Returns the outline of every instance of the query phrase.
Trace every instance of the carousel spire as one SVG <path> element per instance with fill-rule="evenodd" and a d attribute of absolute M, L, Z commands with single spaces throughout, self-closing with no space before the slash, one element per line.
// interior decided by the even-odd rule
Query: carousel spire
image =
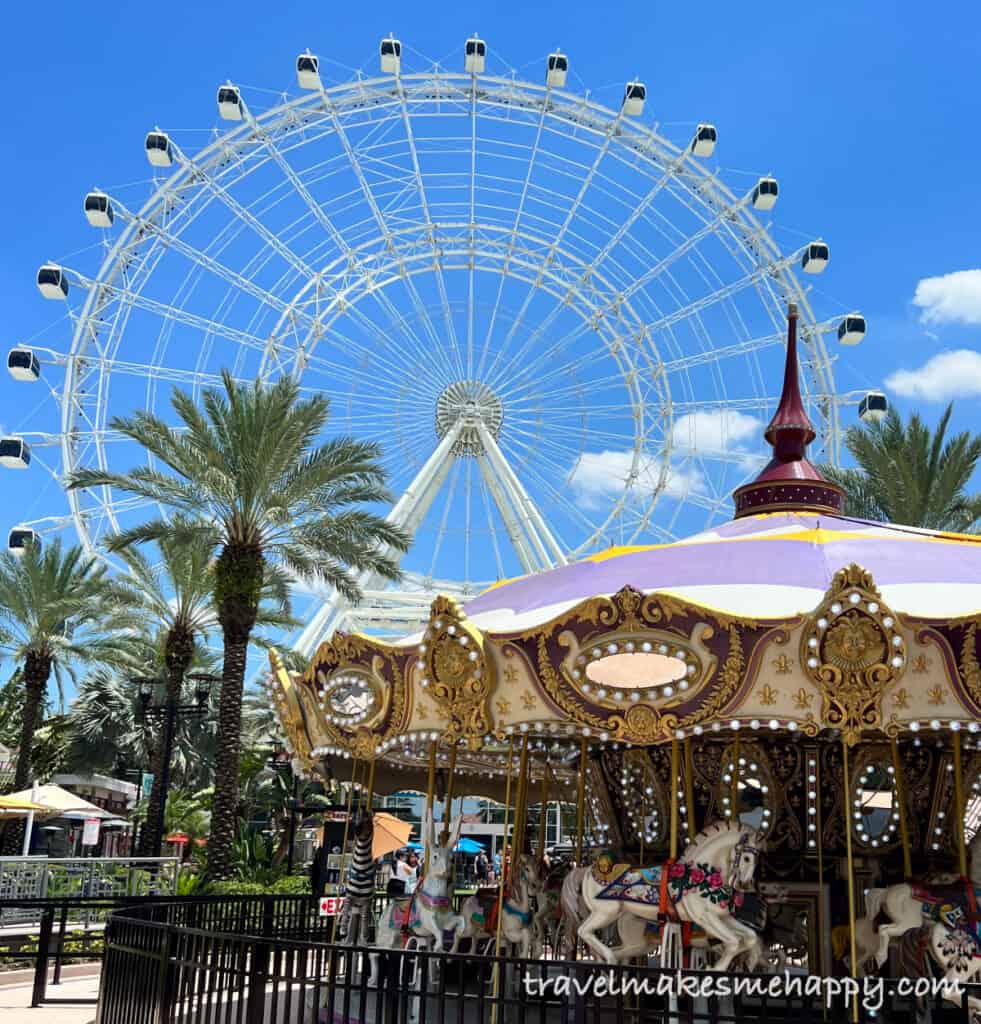
<path fill-rule="evenodd" d="M 735 518 L 775 511 L 820 511 L 839 514 L 844 493 L 838 485 L 826 480 L 807 458 L 806 448 L 816 435 L 805 409 L 800 392 L 797 347 L 797 306 L 790 303 L 788 310 L 788 336 L 783 390 L 778 407 L 764 434 L 773 450 L 773 458 L 754 481 L 739 488 L 734 492 Z"/>

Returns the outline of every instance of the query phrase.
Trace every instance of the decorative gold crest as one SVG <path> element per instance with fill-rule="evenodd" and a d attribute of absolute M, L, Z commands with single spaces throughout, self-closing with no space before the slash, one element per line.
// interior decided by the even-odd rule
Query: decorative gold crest
<path fill-rule="evenodd" d="M 484 650 L 482 635 L 466 622 L 466 617 L 458 603 L 452 598 L 438 596 L 431 606 L 429 626 L 419 647 L 418 669 L 420 684 L 428 689 L 439 715 L 447 721 L 444 737 L 451 744 L 463 738 L 471 750 L 479 749 L 490 727 L 489 701 L 493 680 L 493 663 Z"/>
<path fill-rule="evenodd" d="M 881 696 L 884 688 L 904 672 L 906 661 L 903 639 L 897 630 L 895 617 L 883 603 L 870 573 L 854 564 L 837 572 L 823 601 L 806 622 L 801 637 L 800 660 L 808 674 L 820 687 L 823 725 L 841 729 L 846 743 L 854 745 L 865 730 L 877 730 L 882 728 Z"/>
<path fill-rule="evenodd" d="M 760 701 L 763 706 L 772 706 L 776 704 L 779 693 L 772 688 L 769 684 L 765 684 L 757 692 L 760 698 Z"/>

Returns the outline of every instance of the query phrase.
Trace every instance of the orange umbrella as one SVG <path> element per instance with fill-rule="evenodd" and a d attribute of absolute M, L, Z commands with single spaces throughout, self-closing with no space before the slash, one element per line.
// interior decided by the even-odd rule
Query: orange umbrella
<path fill-rule="evenodd" d="M 404 847 L 407 843 L 413 827 L 410 822 L 406 822 L 392 815 L 382 812 L 378 812 L 373 815 L 374 830 L 373 834 L 372 855 L 375 860 L 389 853 Z"/>

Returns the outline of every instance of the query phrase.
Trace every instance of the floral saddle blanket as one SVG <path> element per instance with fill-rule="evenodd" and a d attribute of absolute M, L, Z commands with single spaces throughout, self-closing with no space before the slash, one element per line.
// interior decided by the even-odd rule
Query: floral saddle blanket
<path fill-rule="evenodd" d="M 676 862 L 670 865 L 639 868 L 620 865 L 605 878 L 593 873 L 596 880 L 605 884 L 596 898 L 656 906 L 660 905 L 662 886 L 662 873 L 667 870 L 666 893 L 673 905 L 687 892 L 695 890 L 718 906 L 737 908 L 743 903 L 744 894 L 727 885 L 721 872 L 709 865 Z"/>

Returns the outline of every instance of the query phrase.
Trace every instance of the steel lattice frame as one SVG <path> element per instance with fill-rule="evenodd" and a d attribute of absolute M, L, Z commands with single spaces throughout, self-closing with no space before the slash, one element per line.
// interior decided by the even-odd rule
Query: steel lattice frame
<path fill-rule="evenodd" d="M 836 461 L 840 426 L 830 359 L 822 337 L 833 321 L 818 322 L 793 271 L 802 250 L 782 254 L 748 200 L 655 129 L 571 92 L 504 77 L 432 70 L 359 80 L 308 92 L 255 115 L 242 101 L 243 120 L 192 155 L 174 144 L 174 165 L 137 212 L 112 197 L 118 229 L 106 234 L 104 260 L 93 275 L 65 267 L 71 286 L 85 289 L 84 304 L 69 303 L 75 331 L 67 354 L 38 349 L 65 367 L 59 431 L 24 435 L 32 445 L 60 445 L 61 473 L 92 465 L 126 468 L 134 459 L 108 425 L 112 415 L 127 413 L 125 377 L 141 382 L 139 403 L 163 410 L 169 384 L 196 390 L 216 382 L 221 365 L 243 379 L 293 374 L 307 391 L 331 391 L 339 427 L 383 440 L 395 491 L 405 491 L 391 514 L 414 531 L 434 518 L 429 565 L 413 564 L 400 591 L 386 591 L 366 578 L 367 601 L 354 612 L 328 595 L 299 642 L 305 652 L 336 626 L 404 631 L 423 618 L 435 590 L 465 597 L 493 577 L 546 568 L 611 543 L 685 533 L 694 509 L 704 523 L 728 516 L 729 491 L 753 470 L 744 446 L 680 444 L 678 427 L 702 413 L 765 415 L 774 398 L 764 390 L 757 354 L 782 344 L 786 303 L 798 303 L 805 350 L 805 390 L 824 456 Z M 95 549 L 101 536 L 146 511 L 142 503 L 103 491 L 69 493 L 71 518 L 84 544 Z M 619 457 L 617 483 L 588 502 L 575 489 L 582 461 L 605 453 Z M 472 564 L 476 516 L 486 516 L 486 564 Z M 726 387 L 734 361 L 742 365 L 752 393 L 730 397 Z M 200 338 L 193 366 L 177 358 Z M 656 504 L 667 494 L 667 513 L 653 517 Z M 158 323 L 151 347 L 144 323 Z"/>

